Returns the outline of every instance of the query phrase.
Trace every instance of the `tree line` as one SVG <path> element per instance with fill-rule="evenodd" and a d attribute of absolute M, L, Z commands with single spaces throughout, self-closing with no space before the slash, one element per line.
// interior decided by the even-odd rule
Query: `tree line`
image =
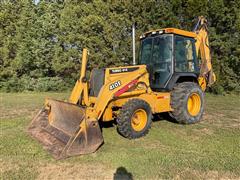
<path fill-rule="evenodd" d="M 131 26 L 134 21 L 136 24 L 136 34 L 138 38 L 142 33 L 151 29 L 170 27 L 175 27 L 191 31 L 199 15 L 205 16 L 209 21 L 210 44 L 212 52 L 212 58 L 214 70 L 217 76 L 217 83 L 209 90 L 216 93 L 233 92 L 231 91 L 239 92 L 240 82 L 240 0 L 234 0 L 140 0 L 138 1 L 132 0 L 40 0 L 37 4 L 31 0 L 0 0 L 0 87 L 1 91 L 52 91 L 68 89 L 72 87 L 75 81 L 79 76 L 82 49 L 86 47 L 90 50 L 89 61 L 89 69 L 97 67 L 99 68 L 123 65 L 122 58 L 132 61 L 131 40 Z"/>

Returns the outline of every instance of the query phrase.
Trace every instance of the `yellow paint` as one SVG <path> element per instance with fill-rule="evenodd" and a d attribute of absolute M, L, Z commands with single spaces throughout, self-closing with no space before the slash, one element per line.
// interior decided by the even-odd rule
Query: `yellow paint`
<path fill-rule="evenodd" d="M 187 103 L 187 107 L 188 111 L 191 116 L 197 116 L 199 114 L 201 107 L 201 99 L 199 95 L 200 94 L 194 93 L 192 93 L 189 97 Z"/>
<path fill-rule="evenodd" d="M 202 90 L 205 91 L 207 86 L 207 83 L 205 78 L 201 76 L 199 77 L 198 78 L 198 83 Z"/>
<path fill-rule="evenodd" d="M 109 121 L 113 120 L 113 118 L 112 107 L 108 106 L 105 110 L 103 114 L 103 121 Z"/>
<path fill-rule="evenodd" d="M 170 106 L 170 93 L 166 92 L 168 93 L 158 92 L 160 93 L 154 92 L 153 93 L 143 94 L 138 97 L 144 100 L 149 104 L 151 108 L 153 113 L 167 112 L 172 110 Z"/>
<path fill-rule="evenodd" d="M 91 104 L 95 104 L 95 103 L 97 99 L 97 97 L 95 97 L 89 96 L 89 103 Z"/>
<path fill-rule="evenodd" d="M 98 97 L 94 106 L 95 111 L 96 109 L 97 115 L 95 118 L 99 119 L 107 106 L 111 100 L 116 99 L 114 96 L 115 93 L 130 82 L 135 79 L 139 79 L 138 80 L 140 83 L 144 78 L 145 75 L 148 75 L 145 65 L 140 65 L 138 69 L 132 72 L 121 73 L 117 75 L 115 74 L 110 74 L 110 68 L 108 68 L 104 71 L 106 71 L 105 76 L 105 83 L 101 89 L 99 93 Z M 112 90 L 109 89 L 110 85 L 115 82 L 116 82 L 119 81 L 121 82 L 121 85 Z M 146 83 L 150 84 L 147 82 L 146 82 Z"/>
<path fill-rule="evenodd" d="M 86 76 L 87 57 L 88 50 L 85 48 L 83 49 L 82 58 L 82 63 L 80 75 L 80 79 L 76 82 L 74 87 L 72 91 L 70 96 L 69 101 L 70 102 L 74 104 L 78 104 L 77 103 L 82 95 L 83 92 L 84 96 L 84 101 L 86 105 L 89 105 L 88 98 L 88 90 L 87 83 L 83 81 L 83 77 L 84 79 Z"/>
<path fill-rule="evenodd" d="M 123 96 L 118 99 L 115 100 L 110 103 L 110 106 L 121 107 L 130 99 L 137 98 L 141 99 L 145 101 L 150 105 L 151 109 L 152 112 L 155 113 L 165 112 L 172 111 L 170 104 L 170 93 L 165 93 L 161 92 L 157 93 L 154 92 L 150 93 L 136 94 L 133 96 L 127 96 L 125 97 Z"/>
<path fill-rule="evenodd" d="M 146 126 L 148 118 L 146 111 L 142 109 L 137 109 L 133 114 L 131 120 L 131 124 L 132 128 L 136 131 L 142 131 Z"/>
<path fill-rule="evenodd" d="M 202 16 L 199 17 L 200 24 L 200 28 L 195 31 L 197 32 L 195 32 L 197 36 L 195 38 L 196 42 L 195 43 L 197 55 L 199 55 L 199 50 L 200 52 L 201 62 L 200 73 L 200 77 L 201 77 L 205 78 L 206 84 L 206 85 L 210 86 L 216 81 L 216 77 L 213 71 L 211 59 L 211 55 L 209 42 L 207 24 L 207 20 Z"/>
<path fill-rule="evenodd" d="M 147 35 L 153 32 L 163 31 L 168 34 L 175 34 L 184 36 L 191 37 L 195 38 L 197 36 L 196 33 L 195 33 L 188 31 L 183 30 L 175 28 L 163 28 L 161 29 L 151 30 L 143 34 L 146 35 Z"/>
<path fill-rule="evenodd" d="M 120 98 L 127 98 L 132 97 L 143 94 L 147 92 L 146 90 L 137 90 L 136 88 L 136 90 L 128 92 L 126 92 L 123 94 L 118 97 Z"/>

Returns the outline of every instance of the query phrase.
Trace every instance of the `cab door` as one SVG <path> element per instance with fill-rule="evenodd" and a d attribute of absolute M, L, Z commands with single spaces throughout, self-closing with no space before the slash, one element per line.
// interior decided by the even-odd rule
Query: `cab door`
<path fill-rule="evenodd" d="M 150 80 L 151 88 L 157 91 L 162 89 L 166 87 L 167 83 L 170 79 L 173 72 L 173 35 L 166 34 L 155 37 L 154 36 L 152 48 L 151 68 L 151 78 Z"/>

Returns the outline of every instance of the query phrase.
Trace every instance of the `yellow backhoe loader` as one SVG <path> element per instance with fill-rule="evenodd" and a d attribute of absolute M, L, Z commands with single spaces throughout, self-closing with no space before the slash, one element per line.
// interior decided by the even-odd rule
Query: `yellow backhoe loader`
<path fill-rule="evenodd" d="M 204 92 L 207 87 L 214 83 L 216 79 L 212 69 L 208 37 L 207 20 L 203 17 L 199 17 L 198 22 L 193 32 L 186 31 L 174 28 L 169 28 L 153 30 L 145 33 L 140 37 L 141 47 L 138 62 L 131 66 L 99 69 L 93 69 L 89 81 L 86 77 L 87 57 L 88 53 L 88 49 L 83 49 L 82 58 L 81 74 L 74 87 L 68 102 L 65 102 L 52 99 L 46 99 L 44 108 L 35 116 L 28 128 L 30 135 L 36 139 L 57 159 L 82 154 L 93 153 L 103 143 L 103 139 L 100 127 L 98 121 L 102 120 L 103 122 L 116 120 L 118 132 L 124 137 L 131 139 L 139 138 L 147 134 L 152 122 L 152 114 L 158 113 L 167 112 L 179 123 L 190 124 L 200 121 L 204 110 Z M 201 58 L 200 62 L 197 57 Z"/>

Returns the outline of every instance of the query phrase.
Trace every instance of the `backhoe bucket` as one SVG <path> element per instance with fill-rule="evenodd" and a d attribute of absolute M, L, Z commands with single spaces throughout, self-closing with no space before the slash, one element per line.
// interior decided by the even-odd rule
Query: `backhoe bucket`
<path fill-rule="evenodd" d="M 59 159 L 65 158 L 71 156 L 90 153 L 95 152 L 98 148 L 103 142 L 103 138 L 98 122 L 95 120 L 90 120 L 85 118 L 85 108 L 77 106 L 77 105 L 61 101 L 50 99 L 46 99 L 46 105 L 34 118 L 28 128 L 28 131 L 32 137 L 36 139 L 43 145 L 44 149 L 48 150 L 52 154 L 54 158 Z"/>

